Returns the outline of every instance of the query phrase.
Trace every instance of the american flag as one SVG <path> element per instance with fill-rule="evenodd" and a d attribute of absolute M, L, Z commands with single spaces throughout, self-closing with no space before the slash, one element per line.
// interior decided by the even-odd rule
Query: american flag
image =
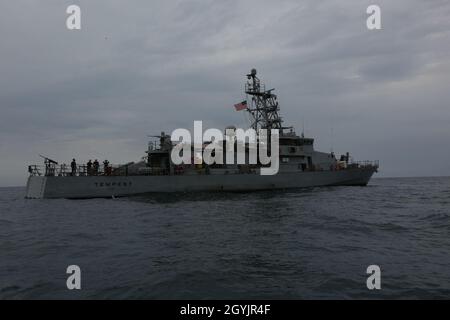
<path fill-rule="evenodd" d="M 247 101 L 243 101 L 239 103 L 234 105 L 234 106 L 236 110 L 236 111 L 240 111 L 246 109 L 247 109 Z"/>

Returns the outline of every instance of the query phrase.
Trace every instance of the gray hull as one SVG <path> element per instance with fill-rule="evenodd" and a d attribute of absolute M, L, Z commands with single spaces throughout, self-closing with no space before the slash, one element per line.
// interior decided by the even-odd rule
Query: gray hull
<path fill-rule="evenodd" d="M 26 198 L 91 198 L 133 195 L 147 193 L 170 192 L 219 191 L 248 191 L 297 188 L 319 186 L 344 185 L 358 185 L 363 186 L 367 184 L 375 170 L 370 168 L 356 168 L 339 171 L 326 171 L 281 173 L 271 176 L 263 176 L 256 174 L 203 175 L 142 176 L 79 176 L 73 177 L 51 176 L 30 176 L 28 180 Z"/>

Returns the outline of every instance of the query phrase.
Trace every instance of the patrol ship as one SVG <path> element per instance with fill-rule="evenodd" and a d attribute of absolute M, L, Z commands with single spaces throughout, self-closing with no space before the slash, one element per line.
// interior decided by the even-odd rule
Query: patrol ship
<path fill-rule="evenodd" d="M 227 191 L 250 191 L 284 189 L 323 186 L 366 186 L 372 176 L 379 169 L 378 161 L 369 161 L 355 162 L 346 152 L 337 159 L 333 152 L 327 153 L 314 150 L 314 139 L 296 134 L 293 128 L 284 126 L 283 121 L 279 113 L 280 107 L 273 89 L 267 90 L 258 77 L 255 68 L 248 75 L 245 87 L 247 100 L 235 106 L 237 110 L 245 110 L 252 118 L 251 129 L 276 129 L 279 133 L 279 169 L 276 175 L 260 175 L 262 164 L 220 164 L 208 165 L 204 163 L 175 165 L 170 157 L 174 146 L 171 136 L 164 133 L 155 137 L 158 141 L 149 141 L 147 155 L 139 161 L 121 165 L 110 165 L 106 162 L 104 166 L 78 165 L 72 167 L 45 157 L 44 165 L 28 165 L 29 176 L 26 191 L 26 198 L 86 198 L 126 196 L 149 193 Z"/>

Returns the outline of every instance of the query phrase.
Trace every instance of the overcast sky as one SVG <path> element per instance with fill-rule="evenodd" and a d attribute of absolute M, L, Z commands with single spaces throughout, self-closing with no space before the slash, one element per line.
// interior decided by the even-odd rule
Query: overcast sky
<path fill-rule="evenodd" d="M 121 1 L 117 0 L 73 1 L 50 0 L 38 1 L 11 0 L 1 2 L 0 15 L 0 186 L 25 185 L 27 164 L 40 163 L 39 152 L 66 163 L 75 157 L 79 163 L 96 158 L 116 163 L 138 160 L 145 152 L 148 135 L 180 128 L 192 128 L 194 120 L 204 120 L 204 127 L 247 126 L 245 112 L 234 112 L 233 104 L 243 100 L 244 75 L 255 67 L 268 88 L 276 87 L 285 124 L 294 125 L 300 133 L 304 122 L 306 135 L 316 138 L 316 149 L 329 152 L 332 148 L 338 155 L 347 151 L 358 160 L 380 159 L 380 176 L 413 176 L 450 175 L 450 2 L 445 0 L 366 1 L 362 0 L 260 1 L 245 0 Z M 71 4 L 80 5 L 82 12 L 82 28 L 79 32 L 66 30 L 66 7 Z M 366 28 L 366 7 L 374 2 L 382 8 L 382 30 L 371 31 Z"/>

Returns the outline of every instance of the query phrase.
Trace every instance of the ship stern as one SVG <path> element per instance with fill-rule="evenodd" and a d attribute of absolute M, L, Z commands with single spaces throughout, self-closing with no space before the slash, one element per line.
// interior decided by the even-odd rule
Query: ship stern
<path fill-rule="evenodd" d="M 30 176 L 28 179 L 26 189 L 26 194 L 25 198 L 30 199 L 40 199 L 44 198 L 45 192 L 45 188 L 47 180 L 47 177 L 43 176 Z"/>

